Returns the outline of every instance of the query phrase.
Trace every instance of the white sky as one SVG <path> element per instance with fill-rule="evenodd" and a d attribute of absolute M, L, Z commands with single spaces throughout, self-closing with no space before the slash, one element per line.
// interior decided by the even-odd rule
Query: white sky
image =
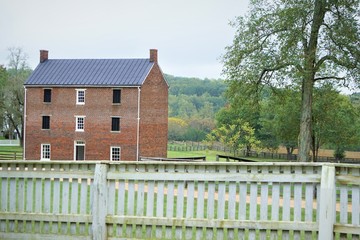
<path fill-rule="evenodd" d="M 225 47 L 232 43 L 235 31 L 228 23 L 236 17 L 245 13 L 248 9 L 248 0 L 101 0 L 0 0 L 0 64 L 7 65 L 8 47 L 21 47 L 28 55 L 29 66 L 34 69 L 39 61 L 39 49 L 49 50 L 49 58 L 149 58 L 149 48 L 157 48 L 159 61 L 163 72 L 177 76 L 217 78 L 221 77 L 222 65 L 220 61 L 221 55 L 225 53 Z"/>

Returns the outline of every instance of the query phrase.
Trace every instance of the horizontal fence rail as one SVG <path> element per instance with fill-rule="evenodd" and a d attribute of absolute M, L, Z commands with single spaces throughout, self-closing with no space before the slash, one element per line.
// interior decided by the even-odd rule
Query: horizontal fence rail
<path fill-rule="evenodd" d="M 3 151 L 1 152 L 0 153 L 0 160 L 23 160 L 23 153 L 21 152 L 7 151 Z"/>
<path fill-rule="evenodd" d="M 360 178 L 359 165 L 294 163 L 180 162 L 153 161 L 135 162 L 66 162 L 0 161 L 0 239 L 334 239 L 359 239 L 360 233 Z"/>
<path fill-rule="evenodd" d="M 20 146 L 20 140 L 16 139 L 17 140 L 0 140 L 0 146 Z"/>

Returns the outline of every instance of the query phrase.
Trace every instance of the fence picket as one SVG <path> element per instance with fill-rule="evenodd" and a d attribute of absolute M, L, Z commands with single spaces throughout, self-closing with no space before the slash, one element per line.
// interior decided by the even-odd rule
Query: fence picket
<path fill-rule="evenodd" d="M 280 191 L 280 183 L 276 182 L 272 182 L 272 195 L 271 214 L 271 220 L 274 221 L 278 221 L 279 219 L 279 211 Z M 271 239 L 277 239 L 278 237 L 278 230 L 271 230 L 270 237 L 271 235 Z M 280 172 L 279 168 L 280 167 L 276 166 L 274 167 L 273 168 L 273 174 L 279 174 Z"/>
<path fill-rule="evenodd" d="M 153 217 L 154 215 L 154 193 L 155 184 L 154 181 L 148 181 L 147 184 L 147 195 L 146 202 L 147 200 L 146 212 L 146 216 L 149 217 Z M 152 229 L 153 231 L 153 226 L 151 225 L 146 225 L 146 236 L 150 237 L 154 237 L 153 234 Z M 148 168 L 147 170 L 152 173 L 155 171 L 153 166 L 148 166 Z"/>
<path fill-rule="evenodd" d="M 197 192 L 198 196 L 196 202 L 196 218 L 201 219 L 202 219 L 206 216 L 204 216 L 205 210 L 205 183 L 204 181 L 200 181 L 198 182 L 197 183 Z M 203 237 L 204 228 L 197 227 L 196 230 L 196 239 L 202 239 Z M 201 170 L 204 171 L 204 169 Z M 201 173 L 203 173 L 202 171 Z"/>
<path fill-rule="evenodd" d="M 145 192 L 144 185 L 144 181 L 138 181 L 137 190 L 137 195 L 136 212 L 136 216 L 144 216 L 144 202 Z M 136 238 L 141 238 L 143 237 L 142 232 L 143 234 L 142 227 L 144 226 L 140 225 L 136 225 Z"/>
<path fill-rule="evenodd" d="M 195 190 L 194 182 L 187 182 L 187 193 L 186 210 L 186 214 L 185 216 L 187 219 L 195 217 L 194 216 L 194 188 Z M 187 227 L 185 231 L 186 231 L 185 236 L 186 239 L 192 239 L 193 230 L 192 226 L 188 227 Z M 188 168 L 189 172 L 193 172 L 194 170 L 194 166 L 189 166 Z"/>
<path fill-rule="evenodd" d="M 260 186 L 261 193 L 260 194 L 260 220 L 266 221 L 267 219 L 268 221 L 268 214 L 269 190 L 269 184 L 267 183 L 261 183 Z M 267 232 L 265 231 L 267 230 L 260 230 L 260 239 L 266 239 Z M 263 167 L 261 172 L 262 174 L 266 174 L 269 172 L 267 167 Z"/>
<path fill-rule="evenodd" d="M 360 224 L 360 188 L 359 186 L 353 185 L 352 187 L 351 194 L 352 198 L 351 202 L 352 210 L 351 224 L 355 226 L 359 226 Z M 360 169 L 354 169 L 353 167 L 352 171 L 352 175 L 359 178 L 360 174 Z M 351 239 L 358 240 L 360 239 L 360 234 L 353 234 Z M 359 214 L 355 214 L 358 213 L 359 213 Z"/>
<path fill-rule="evenodd" d="M 284 183 L 283 186 L 283 194 L 282 217 L 282 221 L 290 221 L 290 211 L 291 189 L 291 184 L 289 183 Z M 283 230 L 282 233 L 282 237 L 285 239 L 289 239 L 289 231 L 285 230 Z M 283 168 L 285 174 L 286 173 L 291 173 L 291 168 L 287 166 Z"/>
<path fill-rule="evenodd" d="M 228 199 L 229 197 L 228 204 L 228 219 L 231 220 L 235 220 L 236 218 L 236 206 L 237 198 L 236 194 L 237 190 L 237 183 L 235 182 L 230 182 L 229 184 L 229 188 Z M 229 230 L 228 228 L 228 236 L 227 236 L 229 240 L 235 239 L 235 233 L 234 229 L 230 228 Z"/>
<path fill-rule="evenodd" d="M 257 219 L 257 205 L 258 207 L 257 201 L 257 197 L 258 187 L 257 182 L 252 182 L 250 185 L 250 205 L 249 220 L 254 221 Z M 255 231 L 254 229 L 249 229 L 249 239 L 251 240 L 255 240 L 256 236 Z M 256 174 L 258 173 L 257 169 L 258 170 L 256 166 L 252 166 L 251 168 L 251 172 L 252 174 Z"/>
<path fill-rule="evenodd" d="M 239 211 L 238 209 L 239 215 L 239 220 L 246 220 L 247 214 L 247 197 L 248 193 L 247 188 L 247 183 L 245 182 L 240 182 L 239 187 Z M 238 231 L 238 238 L 243 239 L 245 239 L 245 232 L 243 228 L 239 228 Z M 245 166 L 240 166 L 239 174 L 247 174 L 247 167 Z"/>
<path fill-rule="evenodd" d="M 223 220 L 225 219 L 225 204 L 227 200 L 226 199 L 226 184 L 229 182 L 223 181 L 222 182 L 218 182 L 217 199 L 217 212 L 216 219 Z M 224 239 L 224 229 L 222 228 L 217 228 L 217 239 Z M 219 173 L 226 173 L 226 167 L 224 166 L 219 166 Z"/>
<path fill-rule="evenodd" d="M 176 216 L 174 217 L 182 219 L 184 215 L 184 189 L 185 185 L 184 182 L 178 182 L 177 184 L 177 188 L 176 205 Z M 177 239 L 181 239 L 183 236 L 183 231 L 182 226 L 177 226 L 175 229 L 175 238 Z"/>
<path fill-rule="evenodd" d="M 164 200 L 164 181 L 158 181 L 157 184 L 157 188 L 156 207 L 156 212 L 155 216 L 158 217 L 162 217 L 164 216 L 163 212 Z M 158 239 L 162 239 L 162 226 L 157 226 L 155 229 L 155 237 Z M 160 165 L 158 169 L 158 173 L 161 174 L 165 172 L 164 165 Z"/>
<path fill-rule="evenodd" d="M 306 222 L 310 222 L 313 221 L 313 216 L 314 212 L 313 210 L 315 191 L 315 184 L 313 183 L 306 183 L 305 186 L 305 220 Z M 312 232 L 306 231 L 305 234 L 306 239 L 311 239 L 312 237 Z M 306 167 L 306 173 L 311 174 L 313 173 L 313 169 L 312 167 L 308 167 L 307 169 Z"/>

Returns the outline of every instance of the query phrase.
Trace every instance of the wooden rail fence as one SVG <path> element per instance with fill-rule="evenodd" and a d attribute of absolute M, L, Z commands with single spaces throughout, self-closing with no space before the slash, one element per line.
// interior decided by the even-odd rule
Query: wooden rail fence
<path fill-rule="evenodd" d="M 360 239 L 360 169 L 360 165 L 295 163 L 182 162 L 127 162 L 23 161 L 0 161 L 0 239 L 159 239 L 331 239 Z"/>
<path fill-rule="evenodd" d="M 23 158 L 23 153 L 21 152 L 7 151 L 4 151 L 0 152 L 0 160 L 22 160 Z"/>

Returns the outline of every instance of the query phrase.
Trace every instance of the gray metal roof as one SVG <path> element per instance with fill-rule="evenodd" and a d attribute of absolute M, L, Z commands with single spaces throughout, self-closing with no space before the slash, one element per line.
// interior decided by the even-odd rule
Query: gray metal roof
<path fill-rule="evenodd" d="M 25 83 L 26 86 L 138 86 L 142 85 L 154 64 L 148 59 L 49 59 L 39 64 Z"/>

